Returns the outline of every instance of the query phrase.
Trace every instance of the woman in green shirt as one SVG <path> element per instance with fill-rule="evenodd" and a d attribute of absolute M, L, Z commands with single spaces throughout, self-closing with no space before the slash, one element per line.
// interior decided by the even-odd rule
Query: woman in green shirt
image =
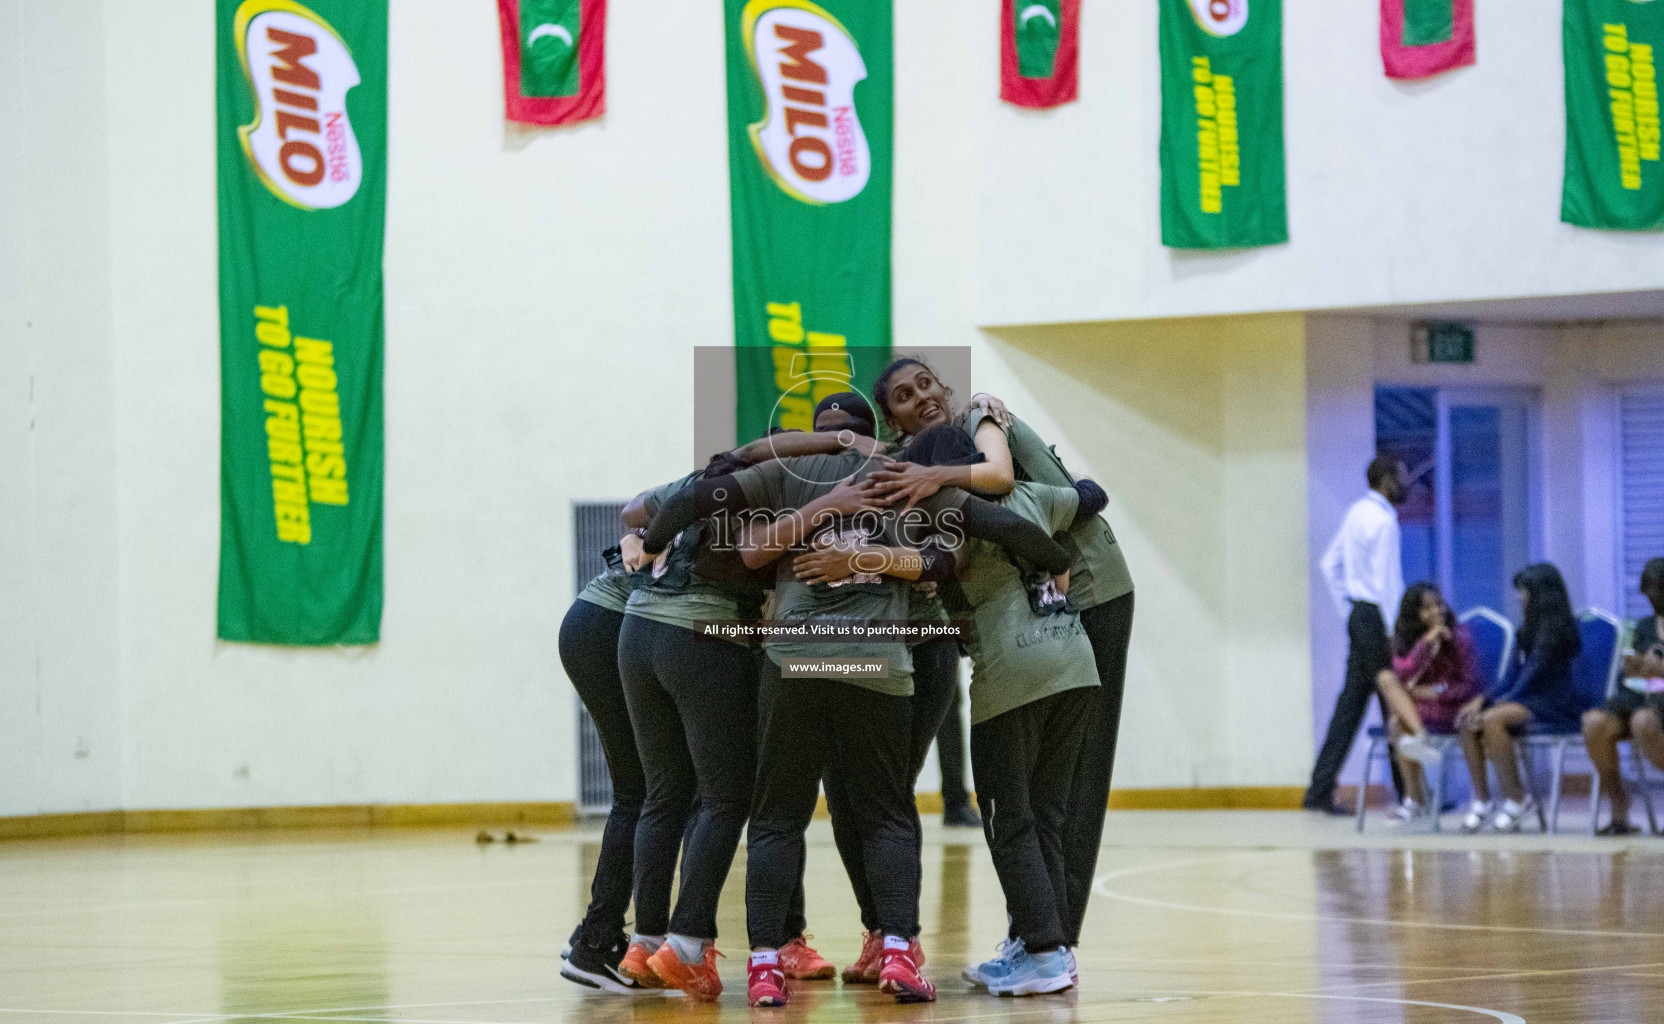
<path fill-rule="evenodd" d="M 1100 515 L 1093 515 L 1068 530 L 1062 542 L 1072 555 L 1070 603 L 1080 610 L 1081 623 L 1091 643 L 1100 681 L 1097 712 L 1079 762 L 1070 799 L 1064 844 L 1068 897 L 1065 943 L 1073 948 L 1079 941 L 1101 842 L 1119 725 L 1133 615 L 1133 583 L 1114 533 Z M 1026 423 L 1008 413 L 997 399 L 978 394 L 964 410 L 954 409 L 952 392 L 922 360 L 904 357 L 894 361 L 878 376 L 873 394 L 890 429 L 905 439 L 934 426 L 953 422 L 970 437 L 987 462 L 972 466 L 925 466 L 901 461 L 874 474 L 877 491 L 884 496 L 914 502 L 945 486 L 973 487 L 980 492 L 1006 493 L 1020 480 L 1067 487 L 1076 482 L 1056 454 Z"/>

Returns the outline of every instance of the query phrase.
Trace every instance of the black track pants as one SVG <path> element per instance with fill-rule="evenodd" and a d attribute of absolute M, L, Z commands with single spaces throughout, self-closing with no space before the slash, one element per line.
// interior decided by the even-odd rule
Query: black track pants
<path fill-rule="evenodd" d="M 675 933 L 704 939 L 716 939 L 716 909 L 746 820 L 756 765 L 756 668 L 750 648 L 702 638 L 690 630 L 627 614 L 619 638 L 619 667 L 648 788 L 635 840 L 636 931 L 645 934 Z M 686 828 L 680 884 L 674 916 L 669 914 L 670 890 Z"/>
<path fill-rule="evenodd" d="M 1091 715 L 1070 795 L 1064 838 L 1064 854 L 1067 885 L 1065 940 L 1069 946 L 1078 945 L 1096 869 L 1110 789 L 1125 686 L 1127 655 L 1133 624 L 1134 597 L 1131 593 L 1083 611 L 1080 618 L 1092 647 L 1100 683 L 1096 693 L 1096 712 Z"/>
<path fill-rule="evenodd" d="M 778 667 L 766 659 L 759 702 L 761 729 L 756 783 L 749 827 L 746 889 L 748 926 L 752 948 L 778 948 L 801 931 L 801 909 L 793 920 L 804 868 L 804 833 L 814 813 L 821 775 L 830 768 L 847 790 L 849 830 L 859 839 L 863 874 L 877 914 L 876 929 L 889 936 L 917 935 L 920 868 L 912 787 L 912 700 L 829 679 L 780 679 Z"/>
<path fill-rule="evenodd" d="M 563 668 L 594 722 L 605 755 L 614 797 L 602 837 L 599 860 L 591 889 L 591 900 L 583 922 L 584 940 L 593 946 L 605 945 L 623 930 L 632 893 L 635 834 L 646 791 L 646 782 L 633 733 L 617 661 L 618 637 L 625 615 L 583 600 L 575 601 L 564 618 L 559 631 L 558 648 Z"/>
<path fill-rule="evenodd" d="M 1067 887 L 1063 847 L 1064 825 L 1080 752 L 1090 726 L 1098 696 L 1096 688 L 1082 687 L 1047 696 L 971 726 L 971 755 L 974 778 L 986 836 L 1011 920 L 1010 929 L 1033 952 L 1047 952 L 1064 944 Z"/>

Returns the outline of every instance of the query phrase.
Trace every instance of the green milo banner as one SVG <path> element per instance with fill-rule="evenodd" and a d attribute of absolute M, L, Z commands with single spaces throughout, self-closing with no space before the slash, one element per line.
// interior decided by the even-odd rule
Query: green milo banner
<path fill-rule="evenodd" d="M 1163 103 L 1160 154 L 1162 173 L 1162 242 L 1169 247 L 1207 249 L 1268 245 L 1287 241 L 1283 116 L 1281 0 L 1160 0 L 1159 29 Z"/>
<path fill-rule="evenodd" d="M 377 641 L 382 603 L 382 475 L 383 254 L 386 136 L 387 0 L 217 0 L 217 118 L 221 388 L 221 536 L 217 633 L 224 640 L 296 645 L 367 644 Z"/>
<path fill-rule="evenodd" d="M 1660 165 L 1660 111 L 1655 49 L 1664 43 L 1664 0 L 1564 0 L 1563 40 L 1565 71 L 1566 151 L 1561 220 L 1589 228 L 1644 230 L 1664 229 L 1664 169 Z"/>
<path fill-rule="evenodd" d="M 890 0 L 725 0 L 728 125 L 736 351 L 738 441 L 764 436 L 771 426 L 811 430 L 813 407 L 826 394 L 853 389 L 869 395 L 872 381 L 889 357 L 891 336 L 891 230 L 893 117 L 892 8 Z"/>

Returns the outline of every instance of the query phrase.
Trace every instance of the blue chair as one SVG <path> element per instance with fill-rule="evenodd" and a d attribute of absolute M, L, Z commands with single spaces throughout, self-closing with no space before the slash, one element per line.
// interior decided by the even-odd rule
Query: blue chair
<path fill-rule="evenodd" d="M 1460 614 L 1459 621 L 1467 630 L 1475 648 L 1482 671 L 1482 681 L 1488 688 L 1500 680 L 1513 651 L 1515 639 L 1515 629 L 1504 616 L 1487 607 L 1477 607 Z M 1446 772 L 1456 749 L 1456 737 L 1451 735 L 1430 735 L 1430 743 L 1442 756 L 1441 766 L 1431 779 L 1432 789 L 1429 801 L 1432 811 L 1432 827 L 1435 832 L 1442 831 L 1442 816 L 1447 780 Z M 1363 778 L 1358 792 L 1356 830 L 1361 833 L 1365 827 L 1365 805 L 1373 766 L 1377 757 L 1385 758 L 1391 740 L 1385 726 L 1372 726 L 1367 732 L 1370 742 L 1366 751 Z"/>
<path fill-rule="evenodd" d="M 1615 687 L 1621 660 L 1622 625 L 1617 618 L 1603 611 L 1591 609 L 1579 614 L 1578 625 L 1583 647 L 1572 666 L 1572 680 L 1580 713 L 1602 706 Z M 1532 728 L 1516 742 L 1526 771 L 1528 787 L 1535 791 L 1531 768 L 1531 754 L 1544 750 L 1551 752 L 1552 778 L 1546 809 L 1546 831 L 1557 833 L 1559 804 L 1561 796 L 1566 752 L 1574 742 L 1581 749 L 1582 731 L 1566 733 L 1542 731 Z M 1540 816 L 1543 809 L 1539 799 Z"/>

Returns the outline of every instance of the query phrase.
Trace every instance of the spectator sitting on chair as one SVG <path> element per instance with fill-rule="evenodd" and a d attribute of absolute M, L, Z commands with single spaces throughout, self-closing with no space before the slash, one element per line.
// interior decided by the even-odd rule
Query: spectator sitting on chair
<path fill-rule="evenodd" d="M 1427 741 L 1429 733 L 1452 734 L 1462 710 L 1478 711 L 1483 701 L 1473 645 L 1465 627 L 1459 625 L 1435 584 L 1423 581 L 1409 587 L 1400 603 L 1393 638 L 1393 668 L 1380 673 L 1376 682 L 1390 711 L 1388 727 L 1407 793 L 1394 816 L 1407 821 L 1420 816 L 1428 806 L 1426 780 L 1420 768 L 1442 769 L 1442 754 Z"/>
<path fill-rule="evenodd" d="M 1582 718 L 1583 734 L 1588 754 L 1600 777 L 1602 790 L 1610 796 L 1611 821 L 1597 833 L 1603 836 L 1627 836 L 1639 831 L 1629 823 L 1630 796 L 1620 773 L 1618 742 L 1629 738 L 1643 755 L 1660 769 L 1664 769 L 1664 693 L 1651 690 L 1650 683 L 1664 677 L 1664 557 L 1648 560 L 1640 576 L 1640 590 L 1652 605 L 1655 615 L 1638 621 L 1623 666 L 1624 682 L 1604 707 L 1588 711 Z"/>
<path fill-rule="evenodd" d="M 1455 722 L 1474 783 L 1473 803 L 1463 822 L 1463 831 L 1476 832 L 1489 822 L 1497 832 L 1518 832 L 1522 817 L 1536 810 L 1536 799 L 1524 790 L 1514 743 L 1515 735 L 1533 723 L 1552 731 L 1576 732 L 1581 715 L 1572 681 L 1572 663 L 1581 651 L 1581 637 L 1563 578 L 1553 565 L 1539 562 L 1520 571 L 1512 580 L 1524 606 L 1524 622 L 1519 632 L 1517 647 L 1497 692 L 1487 698 L 1485 708 L 1464 709 Z M 1487 758 L 1495 770 L 1504 799 L 1499 809 L 1493 805 L 1484 767 Z"/>

